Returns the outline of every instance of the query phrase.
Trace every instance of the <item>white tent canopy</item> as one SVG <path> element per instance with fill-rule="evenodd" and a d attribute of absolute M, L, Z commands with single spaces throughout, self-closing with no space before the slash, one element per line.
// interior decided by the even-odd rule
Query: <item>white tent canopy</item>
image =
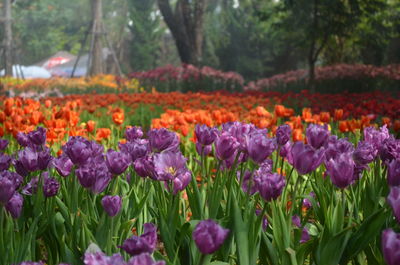
<path fill-rule="evenodd" d="M 43 67 L 35 66 L 29 66 L 13 65 L 13 77 L 26 78 L 24 79 L 41 78 L 49 78 L 52 76 L 50 72 L 44 68 Z M 5 72 L 4 68 L 3 70 L 0 71 L 0 76 L 4 76 Z"/>

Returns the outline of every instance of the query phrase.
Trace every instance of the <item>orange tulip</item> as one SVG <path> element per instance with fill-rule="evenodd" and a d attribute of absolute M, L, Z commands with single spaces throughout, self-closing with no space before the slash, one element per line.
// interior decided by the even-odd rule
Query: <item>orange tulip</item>
<path fill-rule="evenodd" d="M 342 133 L 350 131 L 349 130 L 349 129 L 347 121 L 340 121 L 339 124 L 339 129 Z"/>
<path fill-rule="evenodd" d="M 86 125 L 86 130 L 90 133 L 94 131 L 96 123 L 92 120 L 89 120 Z"/>
<path fill-rule="evenodd" d="M 400 132 L 400 120 L 395 120 L 393 124 L 393 128 L 395 132 Z"/>
<path fill-rule="evenodd" d="M 391 125 L 391 119 L 388 117 L 382 117 L 382 123 L 387 125 L 389 128 Z"/>
<path fill-rule="evenodd" d="M 330 113 L 328 112 L 321 112 L 319 116 L 320 116 L 320 121 L 325 123 L 329 123 L 330 121 Z"/>
<path fill-rule="evenodd" d="M 108 139 L 109 138 L 111 134 L 111 130 L 108 128 L 98 128 L 96 132 L 96 141 L 100 142 L 104 139 Z"/>
<path fill-rule="evenodd" d="M 274 108 L 275 114 L 278 117 L 284 117 L 285 115 L 285 107 L 282 105 L 275 105 L 275 110 Z"/>
<path fill-rule="evenodd" d="M 293 141 L 301 141 L 303 140 L 303 136 L 302 131 L 301 129 L 294 129 L 293 132 Z"/>
<path fill-rule="evenodd" d="M 117 125 L 121 125 L 124 121 L 124 112 L 114 112 L 112 115 L 113 122 Z"/>
<path fill-rule="evenodd" d="M 335 109 L 334 112 L 334 119 L 335 121 L 339 121 L 343 119 L 343 109 Z"/>
<path fill-rule="evenodd" d="M 45 106 L 46 108 L 50 108 L 52 104 L 52 101 L 50 100 L 45 100 Z"/>

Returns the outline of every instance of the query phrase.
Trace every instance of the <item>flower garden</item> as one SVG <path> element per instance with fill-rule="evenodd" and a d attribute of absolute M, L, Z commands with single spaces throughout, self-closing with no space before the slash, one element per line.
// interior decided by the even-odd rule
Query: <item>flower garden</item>
<path fill-rule="evenodd" d="M 280 83 L 276 78 L 248 84 L 237 74 L 219 72 L 210 68 L 196 69 L 186 66 L 177 72 L 171 68 L 133 75 L 128 79 L 101 76 L 90 79 L 17 81 L 13 79 L 3 80 L 3 84 L 19 93 L 47 88 L 60 90 L 64 95 L 58 97 L 44 96 L 37 99 L 1 96 L 0 117 L 0 264 L 47 264 L 214 265 L 232 264 L 247 265 L 261 264 L 286 265 L 314 264 L 321 265 L 354 264 L 400 264 L 400 219 L 400 98 L 397 91 L 373 91 L 358 93 L 312 93 L 308 91 L 288 92 L 269 89 L 250 89 L 251 86 L 267 87 Z M 187 92 L 192 87 L 208 87 L 209 91 Z M 384 69 L 376 75 L 384 76 L 389 70 Z M 392 74 L 390 80 L 399 82 Z M 170 92 L 175 85 L 179 91 Z"/>

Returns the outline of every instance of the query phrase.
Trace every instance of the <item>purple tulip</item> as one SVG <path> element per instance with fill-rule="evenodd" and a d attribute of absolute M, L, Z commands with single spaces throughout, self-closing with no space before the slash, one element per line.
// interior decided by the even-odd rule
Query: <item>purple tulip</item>
<path fill-rule="evenodd" d="M 126 265 L 164 265 L 166 264 L 165 261 L 154 261 L 152 257 L 147 253 L 143 253 L 141 254 L 131 258 Z"/>
<path fill-rule="evenodd" d="M 211 128 L 206 125 L 202 125 L 198 124 L 195 127 L 195 135 L 198 143 L 204 146 L 207 146 L 212 144 L 215 140 L 218 134 L 218 129 L 216 128 Z"/>
<path fill-rule="evenodd" d="M 133 126 L 133 127 L 126 129 L 125 134 L 126 139 L 129 141 L 133 141 L 137 139 L 139 139 L 143 137 L 143 132 L 141 127 Z"/>
<path fill-rule="evenodd" d="M 162 129 L 153 129 L 148 132 L 148 138 L 150 147 L 153 152 L 157 152 L 168 151 L 177 152 L 179 149 L 179 139 L 176 133 L 170 131 L 164 128 L 160 128 Z"/>
<path fill-rule="evenodd" d="M 63 150 L 64 152 L 72 162 L 76 165 L 82 165 L 88 160 L 92 153 L 91 146 L 90 142 L 82 137 L 78 136 L 74 137 L 70 137 L 67 143 L 63 146 Z"/>
<path fill-rule="evenodd" d="M 0 153 L 0 172 L 8 169 L 10 166 L 12 160 L 10 156 L 6 155 L 7 154 Z"/>
<path fill-rule="evenodd" d="M 277 147 L 276 140 L 274 139 L 269 138 L 264 134 L 257 133 L 253 133 L 248 137 L 247 146 L 247 151 L 251 159 L 255 162 L 260 164 L 261 163 L 277 149 Z"/>
<path fill-rule="evenodd" d="M 299 228 L 301 228 L 301 221 L 299 216 L 297 215 L 293 215 L 292 218 L 292 223 Z"/>
<path fill-rule="evenodd" d="M 34 131 L 32 131 L 28 133 L 28 137 L 31 143 L 39 146 L 44 145 L 46 141 L 46 129 L 42 128 L 44 127 L 39 127 Z"/>
<path fill-rule="evenodd" d="M 19 189 L 23 181 L 23 177 L 18 174 L 19 173 L 7 171 L 3 171 L 1 172 L 0 173 L 0 178 L 6 178 L 13 182 L 15 191 L 16 190 Z"/>
<path fill-rule="evenodd" d="M 219 136 L 218 136 L 214 144 L 215 144 L 215 148 L 216 154 L 218 159 L 222 160 L 226 160 L 232 157 L 236 152 L 240 144 L 238 144 L 240 143 L 236 140 L 237 139 L 228 133 L 224 132 Z"/>
<path fill-rule="evenodd" d="M 149 144 L 147 139 L 137 139 L 124 144 L 120 144 L 119 147 L 121 151 L 130 155 L 131 159 L 133 162 L 137 159 L 146 156 L 150 151 L 150 149 Z"/>
<path fill-rule="evenodd" d="M 223 161 L 222 165 L 222 169 L 230 169 L 234 166 L 235 160 L 236 159 L 237 159 L 237 163 L 243 163 L 247 161 L 248 159 L 248 154 L 244 153 L 243 152 L 239 153 L 239 157 L 238 154 L 238 150 L 236 150 L 234 154 L 230 157 L 227 159 Z"/>
<path fill-rule="evenodd" d="M 310 209 L 312 206 L 311 200 L 308 198 L 304 198 L 303 201 L 303 207 L 307 208 L 305 209 Z M 314 192 L 310 192 L 309 196 L 313 198 L 315 198 L 315 194 Z"/>
<path fill-rule="evenodd" d="M 365 141 L 361 141 L 358 145 L 353 154 L 353 158 L 355 162 L 359 165 L 366 165 L 370 163 L 374 160 L 377 155 L 377 151 L 371 143 Z"/>
<path fill-rule="evenodd" d="M 91 152 L 90 157 L 93 160 L 100 160 L 102 161 L 104 157 L 104 146 L 94 141 L 90 141 L 89 143 L 88 141 L 88 148 L 89 148 Z"/>
<path fill-rule="evenodd" d="M 38 168 L 38 153 L 32 149 L 28 147 L 18 153 L 19 159 L 19 160 L 24 168 L 28 171 L 36 171 Z"/>
<path fill-rule="evenodd" d="M 11 215 L 14 219 L 16 219 L 20 217 L 22 210 L 23 203 L 23 199 L 22 195 L 17 192 L 16 191 L 8 202 L 5 207 L 6 209 Z"/>
<path fill-rule="evenodd" d="M 131 162 L 131 158 L 126 154 L 122 152 L 118 152 L 114 150 L 110 149 L 107 151 L 106 158 L 106 164 L 110 172 L 111 173 L 115 175 L 119 175 L 123 173 L 127 168 Z"/>
<path fill-rule="evenodd" d="M 85 253 L 83 260 L 83 261 L 85 265 L 126 265 L 126 264 L 123 258 L 120 254 L 113 254 L 115 255 L 109 257 L 107 256 L 102 252 L 98 252 L 94 253 Z"/>
<path fill-rule="evenodd" d="M 192 178 L 192 173 L 188 170 L 186 170 L 177 175 L 172 181 L 173 185 L 173 194 L 177 194 L 179 192 L 183 190 L 187 187 L 190 182 Z M 165 184 L 166 184 L 167 188 L 169 188 L 167 181 Z"/>
<path fill-rule="evenodd" d="M 124 241 L 123 245 L 118 247 L 122 249 L 132 256 L 138 255 L 144 253 L 148 253 L 150 254 L 154 252 L 156 246 L 157 240 L 157 230 L 155 225 L 151 223 L 147 223 L 145 224 L 144 225 L 144 233 L 140 236 L 133 236 L 130 238 Z"/>
<path fill-rule="evenodd" d="M 96 168 L 96 180 L 94 184 L 89 188 L 93 193 L 98 194 L 104 191 L 107 187 L 110 182 L 111 182 L 112 176 L 107 170 L 106 166 L 104 163 L 99 165 Z"/>
<path fill-rule="evenodd" d="M 260 165 L 259 170 L 263 170 L 261 171 L 266 172 L 272 173 L 273 165 L 273 161 L 271 159 L 267 159 L 261 164 Z"/>
<path fill-rule="evenodd" d="M 281 194 L 283 189 L 285 185 L 285 178 L 282 176 L 276 173 L 272 173 L 262 168 L 259 168 L 255 173 L 254 180 L 255 184 L 260 195 L 264 200 L 269 201 L 270 201 L 277 198 Z"/>
<path fill-rule="evenodd" d="M 327 172 L 331 179 L 332 183 L 336 186 L 340 188 L 345 188 L 349 185 L 354 181 L 354 172 L 355 164 L 352 158 L 352 153 L 343 153 L 335 158 L 331 158 L 330 160 L 325 162 L 325 167 L 326 165 Z"/>
<path fill-rule="evenodd" d="M 30 143 L 30 141 L 28 135 L 22 132 L 18 132 L 17 135 L 17 141 L 20 146 L 27 147 Z"/>
<path fill-rule="evenodd" d="M 53 158 L 50 153 L 50 149 L 46 147 L 42 150 L 43 151 L 38 152 L 38 168 L 39 170 L 43 170 L 47 169 L 49 165 Z"/>
<path fill-rule="evenodd" d="M 314 124 L 310 124 L 306 130 L 306 135 L 307 143 L 309 144 L 316 149 L 318 149 L 324 145 L 327 141 L 330 134 L 330 130 L 329 132 L 328 127 L 326 124 L 323 126 Z"/>
<path fill-rule="evenodd" d="M 18 174 L 24 177 L 28 175 L 29 173 L 29 171 L 25 169 L 25 168 L 21 162 L 21 161 L 14 159 L 13 158 L 12 163 L 15 169 Z"/>
<path fill-rule="evenodd" d="M 160 153 L 154 155 L 154 159 L 155 171 L 159 180 L 165 180 L 163 181 L 172 180 L 179 175 L 187 171 L 186 164 L 187 159 L 180 153 L 168 152 L 169 151 Z"/>
<path fill-rule="evenodd" d="M 4 151 L 7 147 L 9 143 L 10 142 L 6 139 L 0 139 L 0 151 Z"/>
<path fill-rule="evenodd" d="M 376 150 L 380 150 L 384 142 L 384 140 L 389 138 L 390 137 L 389 132 L 386 126 L 387 125 L 384 125 L 378 130 L 373 127 L 369 127 L 365 128 L 363 132 L 364 134 L 364 139 L 365 141 L 370 143 L 374 146 Z"/>
<path fill-rule="evenodd" d="M 224 242 L 227 237 L 228 237 L 229 231 L 228 229 L 225 229 L 219 225 L 214 221 L 210 219 L 204 220 L 199 222 L 196 226 L 194 230 L 192 235 L 196 245 L 202 254 L 211 254 L 219 249 Z"/>
<path fill-rule="evenodd" d="M 196 145 L 196 149 L 197 153 L 201 156 L 206 156 L 210 154 L 212 150 L 212 145 L 202 145 L 201 143 L 197 142 Z"/>
<path fill-rule="evenodd" d="M 257 192 L 257 188 L 255 185 L 253 178 L 253 173 L 247 170 L 246 170 L 243 175 L 244 176 L 241 176 L 240 171 L 237 171 L 237 177 L 240 182 L 240 180 L 241 177 L 243 178 L 242 183 L 242 189 L 245 193 L 249 193 L 251 195 L 255 194 Z"/>
<path fill-rule="evenodd" d="M 121 196 L 111 196 L 107 195 L 102 198 L 101 203 L 106 213 L 111 217 L 112 217 L 116 216 L 119 212 L 122 206 L 122 201 L 120 197 Z"/>
<path fill-rule="evenodd" d="M 290 141 L 286 142 L 285 144 L 281 146 L 279 151 L 279 155 L 284 158 L 287 158 L 290 153 L 292 146 L 292 142 Z"/>
<path fill-rule="evenodd" d="M 387 181 L 389 186 L 400 186 L 400 160 L 394 160 L 388 165 L 387 174 Z"/>
<path fill-rule="evenodd" d="M 338 139 L 336 135 L 330 135 L 328 139 L 324 146 L 325 150 L 325 160 L 328 160 L 337 156 L 343 153 L 349 153 L 354 152 L 354 145 L 345 138 Z"/>
<path fill-rule="evenodd" d="M 31 196 L 37 192 L 38 182 L 38 178 L 34 177 L 36 178 L 32 178 L 30 182 L 22 189 L 22 194 L 26 195 Z"/>
<path fill-rule="evenodd" d="M 80 184 L 85 188 L 89 188 L 93 186 L 96 180 L 96 165 L 90 162 L 78 168 L 75 172 L 76 175 Z"/>
<path fill-rule="evenodd" d="M 75 172 L 78 178 L 79 183 L 84 187 L 90 189 L 92 192 L 97 194 L 103 192 L 111 180 L 111 174 L 108 169 L 104 161 L 97 162 L 97 160 L 95 164 L 93 160 L 89 160 L 87 164 L 78 168 Z"/>
<path fill-rule="evenodd" d="M 60 187 L 60 183 L 54 178 L 47 177 L 45 178 L 44 179 L 43 188 L 43 192 L 45 197 L 52 197 L 56 196 L 58 192 Z"/>
<path fill-rule="evenodd" d="M 400 264 L 400 234 L 395 233 L 392 229 L 387 229 L 383 231 L 381 239 L 382 245 L 382 250 L 384 258 L 387 264 L 388 265 L 396 265 Z"/>
<path fill-rule="evenodd" d="M 310 240 L 310 236 L 308 231 L 306 227 L 304 227 L 302 231 L 302 233 L 300 241 L 301 245 L 303 243 L 305 243 Z"/>
<path fill-rule="evenodd" d="M 247 152 L 247 146 L 248 140 L 247 140 L 250 135 L 254 133 L 262 134 L 266 135 L 268 131 L 265 129 L 257 129 L 255 125 L 246 123 L 237 122 L 233 122 L 231 126 L 227 127 L 223 125 L 223 133 L 225 132 L 234 137 L 239 144 L 238 149 L 239 150 L 243 152 Z"/>
<path fill-rule="evenodd" d="M 268 226 L 268 221 L 266 216 L 265 215 L 263 216 L 262 225 L 263 231 L 267 231 L 266 230 Z M 256 209 L 255 214 L 256 212 L 256 216 L 261 216 L 259 215 L 263 212 L 259 209 Z"/>
<path fill-rule="evenodd" d="M 155 170 L 154 160 L 153 156 L 147 156 L 136 159 L 134 162 L 134 168 L 136 173 L 140 176 L 144 178 L 145 177 L 149 177 L 153 179 L 157 179 L 156 173 Z"/>
<path fill-rule="evenodd" d="M 55 168 L 60 175 L 64 177 L 67 177 L 71 172 L 73 165 L 72 161 L 64 154 L 59 157 L 54 159 L 53 162 L 53 164 Z"/>
<path fill-rule="evenodd" d="M 387 198 L 387 200 L 388 204 L 392 207 L 394 214 L 398 222 L 400 223 L 400 187 L 391 187 L 390 190 L 390 192 Z"/>
<path fill-rule="evenodd" d="M 3 177 L 1 177 L 0 180 L 0 204 L 1 204 L 5 205 L 11 198 L 13 195 L 15 191 L 15 187 L 14 183 L 10 179 Z"/>
<path fill-rule="evenodd" d="M 379 151 L 379 155 L 381 159 L 385 164 L 389 164 L 392 161 L 396 159 L 400 160 L 400 139 L 396 139 L 392 136 L 390 136 L 390 137 L 384 140 L 382 146 Z"/>
<path fill-rule="evenodd" d="M 290 126 L 286 124 L 282 125 L 281 125 L 277 128 L 276 135 L 277 142 L 279 146 L 283 146 L 284 145 L 290 140 L 292 131 Z"/>
<path fill-rule="evenodd" d="M 290 154 L 288 158 L 289 162 L 292 160 L 292 164 L 299 174 L 304 175 L 309 173 L 315 170 L 321 164 L 324 159 L 324 152 L 323 148 L 316 150 L 311 145 L 307 145 L 300 141 L 297 141 L 292 147 Z"/>

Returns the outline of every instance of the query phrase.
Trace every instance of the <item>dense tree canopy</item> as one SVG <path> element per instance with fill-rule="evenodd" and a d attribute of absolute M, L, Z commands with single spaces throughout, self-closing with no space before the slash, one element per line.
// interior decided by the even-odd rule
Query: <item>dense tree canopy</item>
<path fill-rule="evenodd" d="M 300 68 L 308 68 L 312 78 L 314 66 L 344 62 L 381 65 L 400 61 L 400 2 L 393 0 L 220 0 L 211 1 L 199 0 L 194 1 L 180 0 L 176 1 L 160 0 L 110 0 L 103 3 L 103 13 L 106 30 L 125 72 L 146 70 L 170 63 L 176 64 L 180 62 L 211 66 L 224 70 L 237 71 L 249 79 L 253 79 Z M 17 0 L 12 4 L 14 48 L 18 56 L 17 62 L 28 65 L 35 63 L 58 51 L 63 50 L 77 54 L 81 47 L 81 43 L 91 21 L 90 1 L 72 0 Z M 111 72 L 113 68 L 111 62 L 106 69 Z M 2 28 L 0 36 L 5 36 Z"/>

